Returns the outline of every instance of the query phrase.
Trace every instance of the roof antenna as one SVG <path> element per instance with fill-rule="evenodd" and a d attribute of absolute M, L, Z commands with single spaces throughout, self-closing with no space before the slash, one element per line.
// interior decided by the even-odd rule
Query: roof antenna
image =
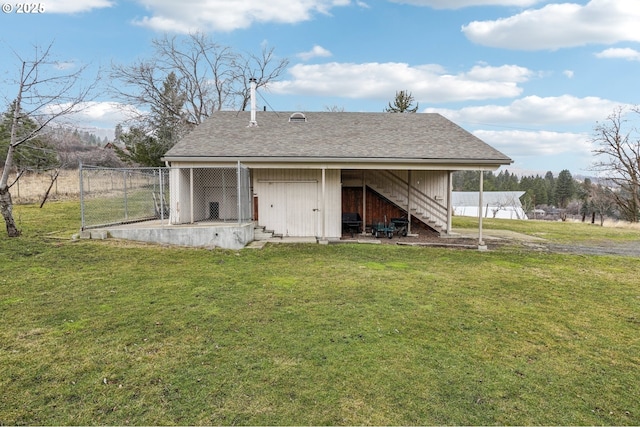
<path fill-rule="evenodd" d="M 258 125 L 256 119 L 256 89 L 257 81 L 255 77 L 251 77 L 249 81 L 250 81 L 250 95 L 251 111 L 251 115 L 250 122 L 248 127 L 257 127 Z"/>

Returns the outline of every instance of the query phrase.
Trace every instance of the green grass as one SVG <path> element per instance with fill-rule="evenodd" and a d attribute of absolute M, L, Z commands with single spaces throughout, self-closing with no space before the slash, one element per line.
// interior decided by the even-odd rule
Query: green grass
<path fill-rule="evenodd" d="M 70 241 L 79 224 L 78 203 L 51 203 L 42 210 L 29 206 L 16 206 L 16 217 L 25 234 L 17 239 L 0 238 L 0 424 L 81 425 L 193 425 L 232 424 L 255 425 L 416 425 L 452 424 L 461 425 L 640 425 L 640 290 L 637 285 L 640 263 L 634 258 L 542 254 L 511 248 L 486 252 L 384 245 L 278 245 L 259 250 L 225 251 L 159 247 L 113 241 Z M 552 234 L 544 223 L 531 223 L 542 232 Z"/>
<path fill-rule="evenodd" d="M 489 230 L 494 229 L 508 230 L 545 239 L 556 243 L 599 244 L 606 242 L 631 242 L 640 240 L 640 228 L 622 227 L 603 227 L 588 223 L 576 222 L 516 220 L 511 220 L 483 218 L 483 229 Z M 478 219 L 469 217 L 453 217 L 453 227 L 459 229 L 478 229 Z"/>

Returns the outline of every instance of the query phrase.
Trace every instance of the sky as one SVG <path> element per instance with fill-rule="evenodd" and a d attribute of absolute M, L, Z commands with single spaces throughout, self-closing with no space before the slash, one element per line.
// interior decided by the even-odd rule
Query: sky
<path fill-rule="evenodd" d="M 277 58 L 287 58 L 290 64 L 281 78 L 259 93 L 258 106 L 278 111 L 325 111 L 335 107 L 350 112 L 382 112 L 400 89 L 410 92 L 419 106 L 419 112 L 438 112 L 515 160 L 506 170 L 521 174 L 542 174 L 567 169 L 574 175 L 592 175 L 594 128 L 619 108 L 631 108 L 639 102 L 638 81 L 640 66 L 640 0 L 584 0 L 569 2 L 537 0 L 51 0 L 29 3 L 29 14 L 22 3 L 0 0 L 0 96 L 5 104 L 15 97 L 15 82 L 21 58 L 31 57 L 35 47 L 51 45 L 60 67 L 71 71 L 87 65 L 89 73 L 107 69 L 113 64 L 127 65 L 152 56 L 152 39 L 201 31 L 218 43 L 240 52 L 259 53 L 263 47 L 273 48 Z M 112 132 L 116 124 L 124 120 L 120 106 L 106 88 L 76 119 L 79 126 Z"/>

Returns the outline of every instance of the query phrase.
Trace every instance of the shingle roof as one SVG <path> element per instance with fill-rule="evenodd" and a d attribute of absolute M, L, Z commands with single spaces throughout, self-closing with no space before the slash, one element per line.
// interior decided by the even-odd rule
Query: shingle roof
<path fill-rule="evenodd" d="M 512 163 L 511 159 L 439 114 L 430 113 L 426 114 L 322 112 L 305 112 L 306 122 L 289 122 L 290 112 L 257 112 L 257 127 L 249 127 L 250 112 L 216 112 L 213 116 L 201 124 L 165 154 L 165 159 L 171 161 L 188 159 L 195 161 L 199 158 L 260 159 L 267 161 L 271 159 L 307 159 L 311 161 L 322 159 L 335 160 L 375 160 L 394 161 L 419 160 L 427 162 L 456 161 L 477 161 L 499 165 Z"/>

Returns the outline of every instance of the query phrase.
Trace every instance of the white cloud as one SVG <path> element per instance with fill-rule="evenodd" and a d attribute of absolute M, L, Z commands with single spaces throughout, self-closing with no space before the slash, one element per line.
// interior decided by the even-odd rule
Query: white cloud
<path fill-rule="evenodd" d="M 318 45 L 314 45 L 312 49 L 307 52 L 303 52 L 295 55 L 305 61 L 317 57 L 329 57 L 333 54 L 328 50 Z"/>
<path fill-rule="evenodd" d="M 76 63 L 72 61 L 58 61 L 53 64 L 53 67 L 57 70 L 58 70 L 62 71 L 71 69 L 75 67 Z"/>
<path fill-rule="evenodd" d="M 84 103 L 78 106 L 76 113 L 64 117 L 65 121 L 71 122 L 86 127 L 91 127 L 107 129 L 111 130 L 115 128 L 116 124 L 125 122 L 126 120 L 146 114 L 144 112 L 132 106 L 116 102 L 101 102 L 93 101 Z M 67 107 L 67 105 L 61 104 L 56 105 L 51 105 L 47 107 L 47 112 L 51 113 L 55 113 Z"/>
<path fill-rule="evenodd" d="M 640 26 L 636 24 L 640 19 L 640 9 L 636 0 L 591 0 L 585 5 L 572 3 L 550 4 L 535 10 L 528 10 L 510 17 L 492 21 L 474 21 L 462 27 L 462 31 L 472 42 L 487 46 L 523 50 L 534 50 L 555 49 L 593 44 L 611 44 L 623 41 L 640 41 Z"/>
<path fill-rule="evenodd" d="M 625 59 L 631 61 L 640 61 L 640 52 L 634 49 L 628 48 L 610 48 L 596 54 L 596 57 L 600 58 L 611 59 Z"/>
<path fill-rule="evenodd" d="M 574 71 L 572 70 L 564 70 L 563 73 L 567 78 L 572 79 L 574 76 Z"/>
<path fill-rule="evenodd" d="M 517 84 L 528 80 L 534 73 L 525 68 L 509 65 L 498 67 L 491 67 L 483 65 L 476 66 L 466 73 L 449 74 L 441 67 L 433 64 L 414 66 L 403 63 L 366 63 L 360 64 L 331 62 L 325 64 L 311 65 L 297 64 L 289 69 L 291 79 L 273 83 L 269 89 L 275 94 L 294 94 L 306 96 L 329 96 L 351 98 L 388 99 L 398 90 L 408 90 L 418 102 L 443 102 L 512 97 L 520 96 L 522 89 Z"/>
<path fill-rule="evenodd" d="M 44 2 L 45 12 L 50 13 L 69 14 L 87 12 L 92 10 L 110 7 L 114 6 L 115 2 L 114 0 L 49 0 Z"/>
<path fill-rule="evenodd" d="M 542 131 L 521 131 L 517 130 L 505 131 L 495 131 L 479 130 L 472 132 L 475 136 L 512 158 L 516 168 L 523 164 L 527 164 L 529 169 L 534 169 L 541 173 L 549 170 L 558 172 L 563 169 L 568 169 L 573 173 L 587 170 L 593 162 L 593 147 L 590 135 L 585 133 L 556 132 Z"/>
<path fill-rule="evenodd" d="M 437 9 L 456 9 L 473 6 L 507 6 L 528 7 L 541 2 L 543 0 L 391 0 L 392 2 L 397 3 L 431 7 Z"/>
<path fill-rule="evenodd" d="M 515 130 L 501 131 L 480 130 L 472 132 L 473 134 L 495 148 L 503 152 L 519 156 L 545 156 L 556 155 L 566 153 L 573 153 L 581 155 L 591 155 L 592 146 L 590 140 L 590 135 L 585 133 L 556 132 L 544 131 L 527 131 Z"/>
<path fill-rule="evenodd" d="M 170 0 L 136 0 L 149 10 L 151 15 L 135 21 L 135 24 L 163 31 L 184 33 L 199 30 L 231 31 L 248 27 L 255 23 L 273 22 L 278 23 L 295 23 L 312 19 L 315 13 L 328 14 L 332 8 L 349 5 L 351 0 L 272 0 L 266 1 L 244 0 L 184 0 L 180 1 Z"/>
<path fill-rule="evenodd" d="M 595 97 L 579 98 L 569 95 L 554 97 L 529 96 L 516 100 L 508 105 L 488 105 L 462 108 L 458 110 L 428 108 L 424 112 L 437 112 L 451 120 L 468 128 L 476 128 L 471 133 L 515 160 L 514 168 L 527 164 L 527 169 L 540 171 L 569 169 L 573 172 L 588 170 L 593 161 L 592 131 L 597 121 L 602 121 L 612 113 L 620 104 L 612 101 Z"/>
<path fill-rule="evenodd" d="M 594 125 L 597 120 L 602 120 L 611 114 L 620 103 L 595 97 L 580 98 L 569 95 L 554 97 L 529 96 L 516 100 L 507 106 L 495 105 L 488 105 L 463 108 L 459 110 L 433 109 L 427 109 L 426 112 L 439 112 L 451 120 L 458 123 L 463 122 L 472 123 L 477 126 L 487 125 L 492 126 L 517 126 L 533 128 L 539 126 L 566 126 L 586 124 L 588 126 Z"/>

